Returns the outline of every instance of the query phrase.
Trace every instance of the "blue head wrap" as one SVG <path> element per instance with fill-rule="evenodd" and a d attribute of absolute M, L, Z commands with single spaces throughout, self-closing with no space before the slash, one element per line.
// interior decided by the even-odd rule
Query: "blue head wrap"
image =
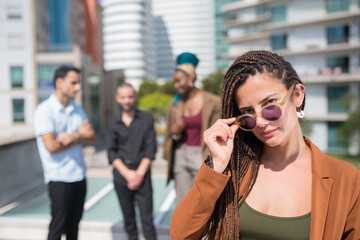
<path fill-rule="evenodd" d="M 195 54 L 189 52 L 185 52 L 178 55 L 176 63 L 177 65 L 186 64 L 190 64 L 194 66 L 195 68 L 198 65 L 199 61 Z"/>

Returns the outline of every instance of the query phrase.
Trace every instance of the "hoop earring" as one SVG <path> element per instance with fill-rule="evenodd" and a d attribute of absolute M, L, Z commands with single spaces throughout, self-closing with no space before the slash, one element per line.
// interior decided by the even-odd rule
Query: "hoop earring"
<path fill-rule="evenodd" d="M 304 111 L 300 109 L 302 108 L 299 108 L 301 107 L 297 108 L 297 116 L 299 119 L 303 119 L 305 115 Z"/>

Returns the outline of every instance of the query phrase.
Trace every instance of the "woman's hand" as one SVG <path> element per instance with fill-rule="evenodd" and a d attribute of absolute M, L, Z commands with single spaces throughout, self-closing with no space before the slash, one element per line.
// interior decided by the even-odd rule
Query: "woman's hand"
<path fill-rule="evenodd" d="M 208 148 L 210 152 L 213 159 L 214 169 L 215 170 L 221 173 L 225 170 L 227 166 L 231 156 L 233 149 L 234 136 L 238 128 L 237 124 L 232 124 L 237 118 L 230 118 L 228 119 L 220 119 L 215 122 L 213 126 L 212 126 L 203 133 L 204 141 Z"/>

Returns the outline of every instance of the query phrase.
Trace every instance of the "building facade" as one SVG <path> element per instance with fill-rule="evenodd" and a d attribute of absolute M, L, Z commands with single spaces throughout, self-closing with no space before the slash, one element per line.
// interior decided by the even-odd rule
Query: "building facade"
<path fill-rule="evenodd" d="M 152 15 L 152 11 L 151 0 L 134 0 L 130 1 L 124 0 L 102 0 L 101 2 L 103 9 L 103 33 L 104 55 L 104 67 L 105 71 L 119 70 L 123 70 L 125 75 L 125 80 L 133 84 L 135 88 L 138 88 L 143 78 L 154 78 L 156 74 L 155 47 L 154 30 L 154 21 Z"/>
<path fill-rule="evenodd" d="M 153 0 L 153 13 L 155 17 L 156 34 L 157 64 L 157 78 L 166 80 L 171 79 L 175 68 L 175 60 L 176 56 L 183 52 L 194 52 L 200 60 L 197 70 L 197 75 L 200 80 L 209 74 L 215 71 L 215 45 L 214 0 L 184 0 L 180 1 L 158 0 Z"/>
<path fill-rule="evenodd" d="M 82 52 L 84 40 L 84 35 L 82 34 L 84 30 L 84 24 L 78 24 L 82 21 L 84 10 L 84 6 L 81 0 L 65 0 L 61 1 L 55 0 L 42 0 L 40 1 L 34 1 L 35 7 L 38 13 L 45 12 L 39 15 L 36 15 L 36 35 L 37 39 L 36 44 L 36 64 L 38 95 L 38 102 L 40 102 L 47 98 L 54 90 L 53 79 L 53 75 L 56 69 L 62 65 L 69 65 L 77 67 L 82 67 Z M 77 100 L 80 104 L 82 98 L 79 96 Z"/>
<path fill-rule="evenodd" d="M 234 2 L 238 1 L 236 0 L 214 0 L 215 2 L 215 54 L 216 69 L 224 69 L 228 67 L 230 63 L 230 60 L 225 57 L 228 51 L 229 45 L 229 43 L 225 42 L 224 39 L 226 38 L 227 34 L 228 27 L 225 23 L 226 17 L 227 17 L 227 13 L 222 11 L 221 8 L 225 5 Z"/>
<path fill-rule="evenodd" d="M 54 90 L 53 77 L 55 69 L 62 65 L 71 65 L 82 69 L 82 91 L 76 98 L 77 103 L 82 104 L 95 128 L 100 130 L 108 122 L 103 112 L 112 112 L 105 109 L 107 105 L 100 96 L 107 91 L 103 72 L 102 55 L 101 17 L 102 9 L 96 0 L 13 0 L 0 2 L 0 76 L 3 80 L 0 84 L 0 99 L 3 104 L 3 113 L 0 117 L 0 137 L 11 137 L 15 135 L 33 134 L 33 113 L 37 105 L 51 94 Z"/>
<path fill-rule="evenodd" d="M 341 103 L 343 96 L 349 93 L 359 98 L 360 88 L 360 2 L 352 0 L 307 0 L 299 1 L 275 0 L 257 1 L 247 0 L 226 4 L 222 9 L 228 16 L 226 24 L 229 28 L 226 41 L 230 45 L 228 51 L 227 58 L 232 61 L 238 56 L 249 50 L 263 49 L 277 52 L 291 62 L 305 84 L 307 96 L 305 112 L 307 120 L 311 123 L 312 131 L 309 137 L 318 145 L 321 150 L 328 152 L 344 152 L 352 154 L 359 154 L 359 140 L 358 136 L 349 137 L 349 146 L 344 146 L 339 143 L 337 136 L 337 130 L 348 117 L 349 113 Z"/>
<path fill-rule="evenodd" d="M 26 0 L 5 0 L 0 2 L 0 93 L 0 99 L 2 107 L 2 113 L 0 117 L 0 137 L 11 137 L 15 135 L 32 133 L 33 111 L 37 103 L 37 88 L 35 78 L 36 73 L 34 69 L 35 64 L 34 57 L 34 52 L 35 40 L 33 32 L 35 27 L 34 14 L 31 10 L 34 9 L 33 2 Z"/>

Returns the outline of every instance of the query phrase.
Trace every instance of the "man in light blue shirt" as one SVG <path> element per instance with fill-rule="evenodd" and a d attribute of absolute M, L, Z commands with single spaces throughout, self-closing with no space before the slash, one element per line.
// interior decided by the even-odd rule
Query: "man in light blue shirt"
<path fill-rule="evenodd" d="M 86 192 L 86 178 L 85 180 L 86 167 L 83 156 L 81 143 L 90 143 L 95 141 L 96 137 L 93 129 L 82 107 L 75 104 L 73 99 L 81 88 L 78 69 L 73 67 L 63 66 L 55 71 L 54 82 L 55 89 L 54 93 L 36 108 L 34 122 L 38 148 L 43 166 L 45 182 L 48 184 L 48 190 L 51 203 L 51 212 L 52 218 L 49 228 L 48 239 L 60 239 L 62 234 L 66 234 L 66 239 L 77 239 L 78 231 L 78 225 L 82 215 Z"/>

